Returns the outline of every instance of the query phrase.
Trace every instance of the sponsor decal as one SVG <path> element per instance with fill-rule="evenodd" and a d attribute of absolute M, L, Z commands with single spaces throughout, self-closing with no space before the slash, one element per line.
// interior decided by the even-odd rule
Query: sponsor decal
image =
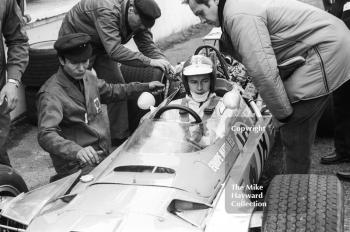
<path fill-rule="evenodd" d="M 98 97 L 94 99 L 94 104 L 97 114 L 101 113 L 102 111 L 101 103 L 100 102 Z"/>
<path fill-rule="evenodd" d="M 208 166 L 215 172 L 217 172 L 220 168 L 221 164 L 224 162 L 226 154 L 226 146 L 227 146 L 225 142 L 224 142 L 216 153 L 213 157 L 208 163 Z"/>

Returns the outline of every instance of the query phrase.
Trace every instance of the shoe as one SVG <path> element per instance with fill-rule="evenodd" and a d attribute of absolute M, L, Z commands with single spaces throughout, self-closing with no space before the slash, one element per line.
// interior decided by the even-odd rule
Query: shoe
<path fill-rule="evenodd" d="M 350 181 L 350 172 L 340 171 L 339 170 L 336 174 L 339 179 L 347 181 Z"/>
<path fill-rule="evenodd" d="M 320 163 L 323 164 L 335 164 L 347 162 L 350 162 L 350 157 L 348 156 L 344 156 L 337 154 L 339 153 L 333 152 L 329 154 L 322 157 L 321 158 Z"/>

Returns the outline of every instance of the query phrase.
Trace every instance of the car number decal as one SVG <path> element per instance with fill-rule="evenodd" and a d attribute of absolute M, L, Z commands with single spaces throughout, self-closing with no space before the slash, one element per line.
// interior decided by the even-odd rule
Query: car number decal
<path fill-rule="evenodd" d="M 217 172 L 220 168 L 221 164 L 224 162 L 227 152 L 227 146 L 226 142 L 224 142 L 216 153 L 213 157 L 208 163 L 208 166 L 215 172 Z"/>

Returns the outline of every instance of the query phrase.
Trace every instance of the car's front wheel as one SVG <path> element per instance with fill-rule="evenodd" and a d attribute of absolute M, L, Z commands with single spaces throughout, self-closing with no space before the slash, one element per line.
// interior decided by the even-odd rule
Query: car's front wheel
<path fill-rule="evenodd" d="M 270 232 L 283 231 L 296 231 L 341 232 L 344 228 L 344 212 L 343 191 L 341 183 L 337 177 L 329 175 L 280 175 L 275 177 L 269 186 L 265 200 L 267 205 L 264 210 L 263 222 L 261 231 Z"/>
<path fill-rule="evenodd" d="M 23 192 L 27 192 L 28 188 L 25 182 L 21 176 L 12 168 L 8 166 L 4 165 L 0 165 L 0 197 L 14 197 Z"/>

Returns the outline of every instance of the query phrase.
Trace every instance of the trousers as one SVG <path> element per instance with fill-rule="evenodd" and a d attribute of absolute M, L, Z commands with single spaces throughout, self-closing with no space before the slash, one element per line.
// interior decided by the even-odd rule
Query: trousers
<path fill-rule="evenodd" d="M 10 129 L 10 118 L 9 114 L 5 114 L 1 112 L 0 113 L 0 164 L 11 166 L 10 164 L 10 160 L 7 152 L 6 145 L 6 144 Z"/>
<path fill-rule="evenodd" d="M 349 106 L 350 96 L 350 81 L 345 82 L 340 88 L 333 92 L 333 104 L 335 124 L 334 133 L 334 144 L 336 153 L 341 155 L 350 157 L 350 110 Z"/>
<path fill-rule="evenodd" d="M 290 174 L 304 174 L 308 172 L 311 161 L 311 149 L 314 142 L 318 122 L 326 108 L 330 98 L 330 95 L 326 95 L 315 99 L 307 100 L 303 100 L 292 104 L 294 112 L 286 124 L 280 127 L 281 140 L 283 147 L 284 153 L 285 173 Z"/>

